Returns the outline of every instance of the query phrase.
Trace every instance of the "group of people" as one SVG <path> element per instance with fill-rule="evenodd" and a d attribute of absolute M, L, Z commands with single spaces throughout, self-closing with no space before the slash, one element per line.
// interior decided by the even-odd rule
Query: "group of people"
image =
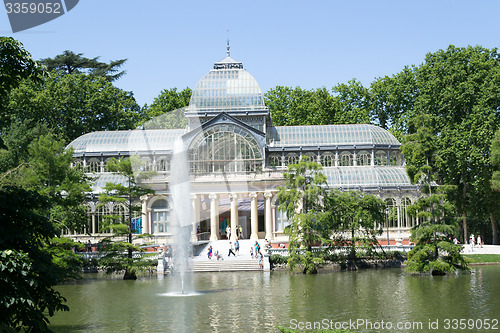
<path fill-rule="evenodd" d="M 479 234 L 477 237 L 477 241 L 476 243 L 476 239 L 474 235 L 475 234 L 471 234 L 469 238 L 469 244 L 472 250 L 476 244 L 482 248 L 482 242 L 481 237 Z"/>
<path fill-rule="evenodd" d="M 240 225 L 236 227 L 236 233 L 237 239 L 243 239 L 243 229 L 241 225 Z M 230 239 L 231 235 L 231 227 L 229 224 L 226 228 L 226 236 L 228 240 Z"/>
<path fill-rule="evenodd" d="M 252 259 L 258 259 L 260 269 L 263 269 L 263 255 L 261 251 L 260 245 L 256 240 L 255 243 L 250 249 L 250 254 Z M 239 255 L 240 245 L 237 238 L 234 243 L 230 241 L 229 243 L 228 258 L 231 254 L 235 257 L 237 252 Z M 212 259 L 213 256 L 218 260 L 224 260 L 222 256 L 218 250 L 213 249 L 212 245 L 210 245 L 207 253 L 208 259 Z"/>

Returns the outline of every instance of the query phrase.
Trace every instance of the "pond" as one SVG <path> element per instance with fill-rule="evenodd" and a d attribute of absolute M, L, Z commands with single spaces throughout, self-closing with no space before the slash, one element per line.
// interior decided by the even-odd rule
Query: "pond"
<path fill-rule="evenodd" d="M 356 272 L 339 272 L 325 273 L 312 276 L 294 275 L 285 271 L 267 272 L 196 273 L 192 277 L 192 283 L 196 292 L 188 296 L 173 296 L 168 292 L 176 277 L 144 277 L 136 281 L 125 281 L 100 275 L 85 275 L 85 280 L 56 287 L 68 300 L 70 311 L 57 313 L 51 320 L 51 329 L 55 332 L 278 332 L 276 325 L 291 328 L 306 328 L 315 327 L 328 328 L 343 327 L 365 332 L 431 332 L 453 331 L 476 332 L 480 326 L 500 329 L 500 265 L 472 267 L 472 273 L 441 277 L 413 276 L 406 274 L 400 269 L 363 270 Z"/>

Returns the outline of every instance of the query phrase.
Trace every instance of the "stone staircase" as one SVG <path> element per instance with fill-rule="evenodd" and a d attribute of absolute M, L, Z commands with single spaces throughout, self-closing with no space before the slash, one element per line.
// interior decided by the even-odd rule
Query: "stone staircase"
<path fill-rule="evenodd" d="M 229 240 L 224 240 L 214 241 L 204 247 L 190 262 L 191 268 L 193 272 L 210 272 L 233 271 L 257 271 L 261 270 L 257 259 L 251 257 L 250 253 L 250 249 L 255 242 L 247 239 L 248 240 L 240 240 L 240 250 L 236 257 L 234 256 L 228 257 L 229 247 Z M 211 260 L 207 258 L 208 249 L 211 244 L 214 254 L 218 251 L 222 259 L 218 260 L 213 256 Z M 263 247 L 263 240 L 259 240 L 259 244 Z M 268 262 L 268 258 L 264 256 L 264 263 Z M 268 267 L 268 265 L 264 265 L 264 267 Z"/>
<path fill-rule="evenodd" d="M 249 258 L 250 259 L 228 258 L 227 257 L 222 260 L 210 259 L 200 260 L 192 260 L 190 264 L 191 264 L 191 270 L 194 272 L 211 272 L 234 271 L 260 271 L 258 260 Z"/>

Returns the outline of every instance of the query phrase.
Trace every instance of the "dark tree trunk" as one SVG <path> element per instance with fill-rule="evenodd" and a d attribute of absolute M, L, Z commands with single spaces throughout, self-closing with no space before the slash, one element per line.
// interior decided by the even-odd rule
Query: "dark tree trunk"
<path fill-rule="evenodd" d="M 490 219 L 492 231 L 492 244 L 494 245 L 498 245 L 498 226 L 494 215 L 493 212 L 490 211 Z"/>

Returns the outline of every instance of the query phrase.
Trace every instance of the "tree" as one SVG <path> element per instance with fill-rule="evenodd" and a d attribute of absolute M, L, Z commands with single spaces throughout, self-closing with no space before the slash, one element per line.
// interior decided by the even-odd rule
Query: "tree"
<path fill-rule="evenodd" d="M 266 104 L 269 108 L 274 126 L 310 125 L 323 124 L 330 124 L 335 123 L 335 113 L 337 109 L 335 101 L 326 88 L 322 88 L 314 90 L 305 90 L 298 87 L 294 88 L 288 87 L 278 86 L 273 89 L 271 89 L 264 94 Z"/>
<path fill-rule="evenodd" d="M 418 93 L 415 100 L 413 117 L 428 117 L 429 121 L 424 121 L 420 125 L 415 121 L 407 133 L 413 135 L 424 126 L 430 131 L 436 155 L 440 157 L 433 162 L 429 160 L 429 166 L 433 169 L 437 185 L 446 185 L 448 198 L 456 207 L 461 219 L 463 240 L 468 240 L 468 217 L 478 205 L 484 205 L 487 201 L 478 199 L 488 197 L 487 193 L 479 194 L 476 189 L 488 190 L 486 186 L 476 187 L 491 177 L 491 166 L 489 160 L 489 144 L 500 122 L 500 65 L 499 56 L 496 49 L 489 50 L 478 46 L 474 47 L 458 48 L 451 45 L 447 49 L 428 54 L 424 63 L 416 69 L 416 89 Z M 412 164 L 412 156 L 406 154 L 407 164 Z M 485 217 L 488 218 L 489 207 L 484 207 Z"/>
<path fill-rule="evenodd" d="M 369 194 L 364 194 L 358 191 L 330 191 L 325 199 L 325 204 L 327 215 L 326 220 L 329 225 L 326 229 L 329 233 L 326 237 L 332 240 L 328 243 L 335 247 L 349 247 L 349 257 L 353 268 L 357 269 L 356 260 L 357 256 L 356 252 L 359 247 L 363 248 L 368 251 L 373 251 L 374 246 L 378 245 L 378 241 L 376 237 L 382 234 L 385 217 L 384 209 L 386 204 L 381 199 Z"/>
<path fill-rule="evenodd" d="M 19 87 L 12 91 L 7 109 L 10 123 L 26 121 L 33 125 L 38 124 L 44 124 L 62 137 L 67 143 L 84 134 L 95 131 L 132 129 L 142 117 L 141 111 L 132 94 L 117 88 L 104 78 L 100 77 L 94 77 L 83 74 L 61 75 L 53 72 L 42 84 L 26 80 L 21 83 Z"/>
<path fill-rule="evenodd" d="M 369 92 L 359 81 L 352 79 L 347 84 L 341 83 L 333 87 L 332 90 L 339 104 L 339 109 L 336 114 L 335 121 L 336 124 L 361 124 L 370 122 L 369 115 Z"/>
<path fill-rule="evenodd" d="M 467 262 L 460 253 L 462 249 L 460 245 L 454 244 L 451 238 L 455 232 L 454 227 L 456 223 L 454 216 L 454 207 L 446 198 L 445 194 L 434 194 L 427 197 L 421 198 L 414 204 L 409 207 L 409 213 L 419 218 L 422 222 L 413 229 L 411 234 L 411 238 L 416 244 L 414 248 L 408 253 L 407 266 L 406 271 L 413 273 L 429 273 L 433 275 L 442 275 L 458 270 L 468 270 Z"/>
<path fill-rule="evenodd" d="M 145 105 L 143 109 L 144 118 L 137 125 L 142 125 L 147 129 L 160 129 L 183 128 L 187 125 L 187 120 L 184 116 L 184 107 L 188 106 L 191 98 L 192 90 L 188 87 L 179 92 L 174 88 L 168 90 L 164 90 L 156 97 L 151 105 Z"/>
<path fill-rule="evenodd" d="M 303 273 L 310 274 L 317 273 L 317 267 L 322 263 L 322 259 L 313 257 L 312 248 L 313 245 L 320 245 L 324 241 L 322 234 L 323 205 L 322 200 L 325 195 L 326 178 L 321 172 L 322 167 L 318 163 L 309 161 L 308 157 L 304 157 L 298 164 L 292 164 L 288 166 L 288 172 L 284 173 L 286 185 L 278 188 L 279 209 L 285 211 L 291 223 L 285 230 L 289 237 L 289 252 L 290 254 L 288 262 L 290 269 L 294 269 L 297 265 L 301 266 Z"/>
<path fill-rule="evenodd" d="M 491 163 L 493 167 L 493 171 L 491 179 L 491 189 L 496 192 L 500 192 L 500 146 L 500 130 L 497 130 L 492 140 L 491 145 Z M 494 213 L 490 214 L 490 218 L 492 226 L 493 240 L 492 244 L 498 244 L 498 229 Z M 497 202 L 492 202 L 491 206 L 495 207 L 498 201 L 494 200 Z"/>
<path fill-rule="evenodd" d="M 150 171 L 142 171 L 143 164 L 138 156 L 132 156 L 121 160 L 111 159 L 107 164 L 107 170 L 123 176 L 125 180 L 124 184 L 118 183 L 107 183 L 104 188 L 104 193 L 99 198 L 101 205 L 109 202 L 122 203 L 126 205 L 129 214 L 123 220 L 122 216 L 113 215 L 109 215 L 101 227 L 101 232 L 112 230 L 114 234 L 111 238 L 107 238 L 102 241 L 104 246 L 102 250 L 106 253 L 101 261 L 109 272 L 116 271 L 125 270 L 124 279 L 136 279 L 136 269 L 147 264 L 142 260 L 137 258 L 133 258 L 133 251 L 142 251 L 139 247 L 133 245 L 133 237 L 136 232 L 133 228 L 133 213 L 136 212 L 140 215 L 141 209 L 136 203 L 142 196 L 154 192 L 139 183 L 150 177 L 155 173 Z M 125 241 L 113 241 L 113 238 L 125 238 Z M 150 235 L 143 234 L 139 237 L 146 237 Z M 126 251 L 126 255 L 122 254 Z"/>
<path fill-rule="evenodd" d="M 15 187 L 0 187 L 0 214 L 2 223 L 0 223 L 0 291 L 0 329 L 3 325 L 17 330 L 22 328 L 27 332 L 42 332 L 49 331 L 47 326 L 48 318 L 54 315 L 55 311 L 67 311 L 68 307 L 64 305 L 65 299 L 51 286 L 64 281 L 65 271 L 53 262 L 53 256 L 40 244 L 49 244 L 51 238 L 56 235 L 56 230 L 46 217 L 37 213 L 49 209 L 49 203 L 46 198 L 33 191 L 28 191 Z"/>
<path fill-rule="evenodd" d="M 87 74 L 91 76 L 102 77 L 109 81 L 115 81 L 124 75 L 126 71 L 119 71 L 118 68 L 122 66 L 128 59 L 117 60 L 106 63 L 98 61 L 99 57 L 91 58 L 83 57 L 83 53 L 76 54 L 66 49 L 62 54 L 58 55 L 53 58 L 49 58 L 41 59 L 39 62 L 47 67 L 49 71 L 54 70 L 65 75 L 76 74 Z"/>
<path fill-rule="evenodd" d="M 43 69 L 32 58 L 30 53 L 24 49 L 22 43 L 10 37 L 2 37 L 0 39 L 0 121 L 0 129 L 6 125 L 5 120 L 5 108 L 10 91 L 18 86 L 22 80 L 27 79 L 38 81 L 40 80 L 44 73 Z"/>
<path fill-rule="evenodd" d="M 394 75 L 378 78 L 371 83 L 368 94 L 369 106 L 369 111 L 371 122 L 384 128 L 391 131 L 400 141 L 407 132 L 408 128 L 408 123 L 412 118 L 416 95 L 417 95 L 416 84 L 416 68 L 407 66 L 400 72 Z"/>

